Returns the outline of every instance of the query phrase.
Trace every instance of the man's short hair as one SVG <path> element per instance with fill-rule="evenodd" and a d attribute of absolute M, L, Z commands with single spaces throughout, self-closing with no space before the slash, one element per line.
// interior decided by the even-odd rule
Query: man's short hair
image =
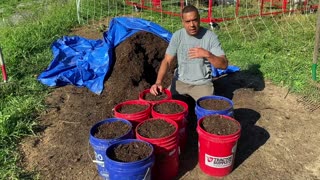
<path fill-rule="evenodd" d="M 195 6 L 191 5 L 188 5 L 186 6 L 182 9 L 182 14 L 188 13 L 191 12 L 196 12 L 199 17 L 199 12 L 197 8 Z"/>

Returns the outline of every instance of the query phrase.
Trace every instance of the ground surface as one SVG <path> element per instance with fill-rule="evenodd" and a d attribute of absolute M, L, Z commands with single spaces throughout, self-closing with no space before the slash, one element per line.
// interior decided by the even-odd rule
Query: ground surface
<path fill-rule="evenodd" d="M 94 94 L 85 88 L 78 88 L 71 86 L 57 88 L 47 97 L 46 102 L 49 108 L 39 118 L 40 124 L 37 137 L 25 138 L 21 143 L 21 152 L 24 156 L 22 166 L 27 170 L 40 172 L 40 179 L 100 179 L 97 174 L 96 167 L 92 160 L 92 150 L 89 144 L 89 131 L 94 123 L 113 116 L 112 109 L 116 104 L 129 99 L 138 99 L 138 94 L 144 89 L 149 87 L 155 77 L 155 72 L 163 55 L 165 43 L 155 38 L 146 37 L 142 34 L 127 42 L 118 46 L 116 50 L 117 62 L 114 67 L 114 72 L 106 82 L 104 92 L 100 95 Z M 310 111 L 305 107 L 306 103 L 286 89 L 278 87 L 263 79 L 262 73 L 258 72 L 258 66 L 252 65 L 255 72 L 249 71 L 243 71 L 215 80 L 216 94 L 232 98 L 234 105 L 234 116 L 242 124 L 242 133 L 238 145 L 235 163 L 234 171 L 223 179 L 297 179 L 320 179 L 320 151 L 319 144 L 320 110 Z M 179 175 L 176 179 L 212 179 L 201 171 L 197 163 L 197 135 L 195 131 L 194 118 L 190 115 L 188 132 L 189 138 L 186 151 L 181 157 Z M 95 39 L 103 37 L 96 27 L 76 29 L 72 33 L 85 37 Z M 142 52 L 134 48 L 142 42 L 146 44 L 137 49 L 147 50 Z M 133 61 L 134 57 L 143 61 Z"/>

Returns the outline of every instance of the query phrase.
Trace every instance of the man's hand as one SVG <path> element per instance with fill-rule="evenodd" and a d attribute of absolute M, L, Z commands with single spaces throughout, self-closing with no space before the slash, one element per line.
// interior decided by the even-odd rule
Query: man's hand
<path fill-rule="evenodd" d="M 160 94 L 159 93 L 163 91 L 163 88 L 161 84 L 155 83 L 157 84 L 152 85 L 150 89 L 150 93 L 156 96 Z"/>
<path fill-rule="evenodd" d="M 195 48 L 190 48 L 188 52 L 188 56 L 190 59 L 199 58 L 205 58 L 209 57 L 208 52 L 208 51 L 200 47 L 193 47 Z"/>

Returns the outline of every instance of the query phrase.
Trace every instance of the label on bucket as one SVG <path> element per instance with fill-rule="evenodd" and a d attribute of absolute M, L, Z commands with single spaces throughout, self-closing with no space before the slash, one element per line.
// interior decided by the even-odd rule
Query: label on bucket
<path fill-rule="evenodd" d="M 95 164 L 96 162 L 99 166 L 104 167 L 104 166 L 103 156 L 102 155 L 95 152 L 94 151 L 95 155 L 95 159 L 96 157 Z"/>
<path fill-rule="evenodd" d="M 207 154 L 205 154 L 205 165 L 216 168 L 225 168 L 231 166 L 233 161 L 233 155 L 232 155 L 225 157 L 219 157 L 211 156 Z"/>

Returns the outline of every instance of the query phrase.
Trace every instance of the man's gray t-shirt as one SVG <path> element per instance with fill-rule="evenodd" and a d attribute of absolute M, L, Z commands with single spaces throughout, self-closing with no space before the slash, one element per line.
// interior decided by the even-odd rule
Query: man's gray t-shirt
<path fill-rule="evenodd" d="M 172 56 L 177 56 L 178 64 L 175 74 L 175 78 L 185 83 L 196 85 L 200 85 L 205 84 L 212 81 L 211 73 L 212 71 L 210 62 L 205 58 L 198 58 L 192 59 L 188 58 L 188 49 L 195 47 L 201 47 L 209 51 L 213 54 L 217 56 L 225 55 L 217 36 L 215 33 L 202 27 L 201 26 L 199 32 L 197 36 L 192 36 L 188 35 L 185 29 L 183 28 L 175 32 L 172 37 L 168 47 L 166 53 Z"/>

